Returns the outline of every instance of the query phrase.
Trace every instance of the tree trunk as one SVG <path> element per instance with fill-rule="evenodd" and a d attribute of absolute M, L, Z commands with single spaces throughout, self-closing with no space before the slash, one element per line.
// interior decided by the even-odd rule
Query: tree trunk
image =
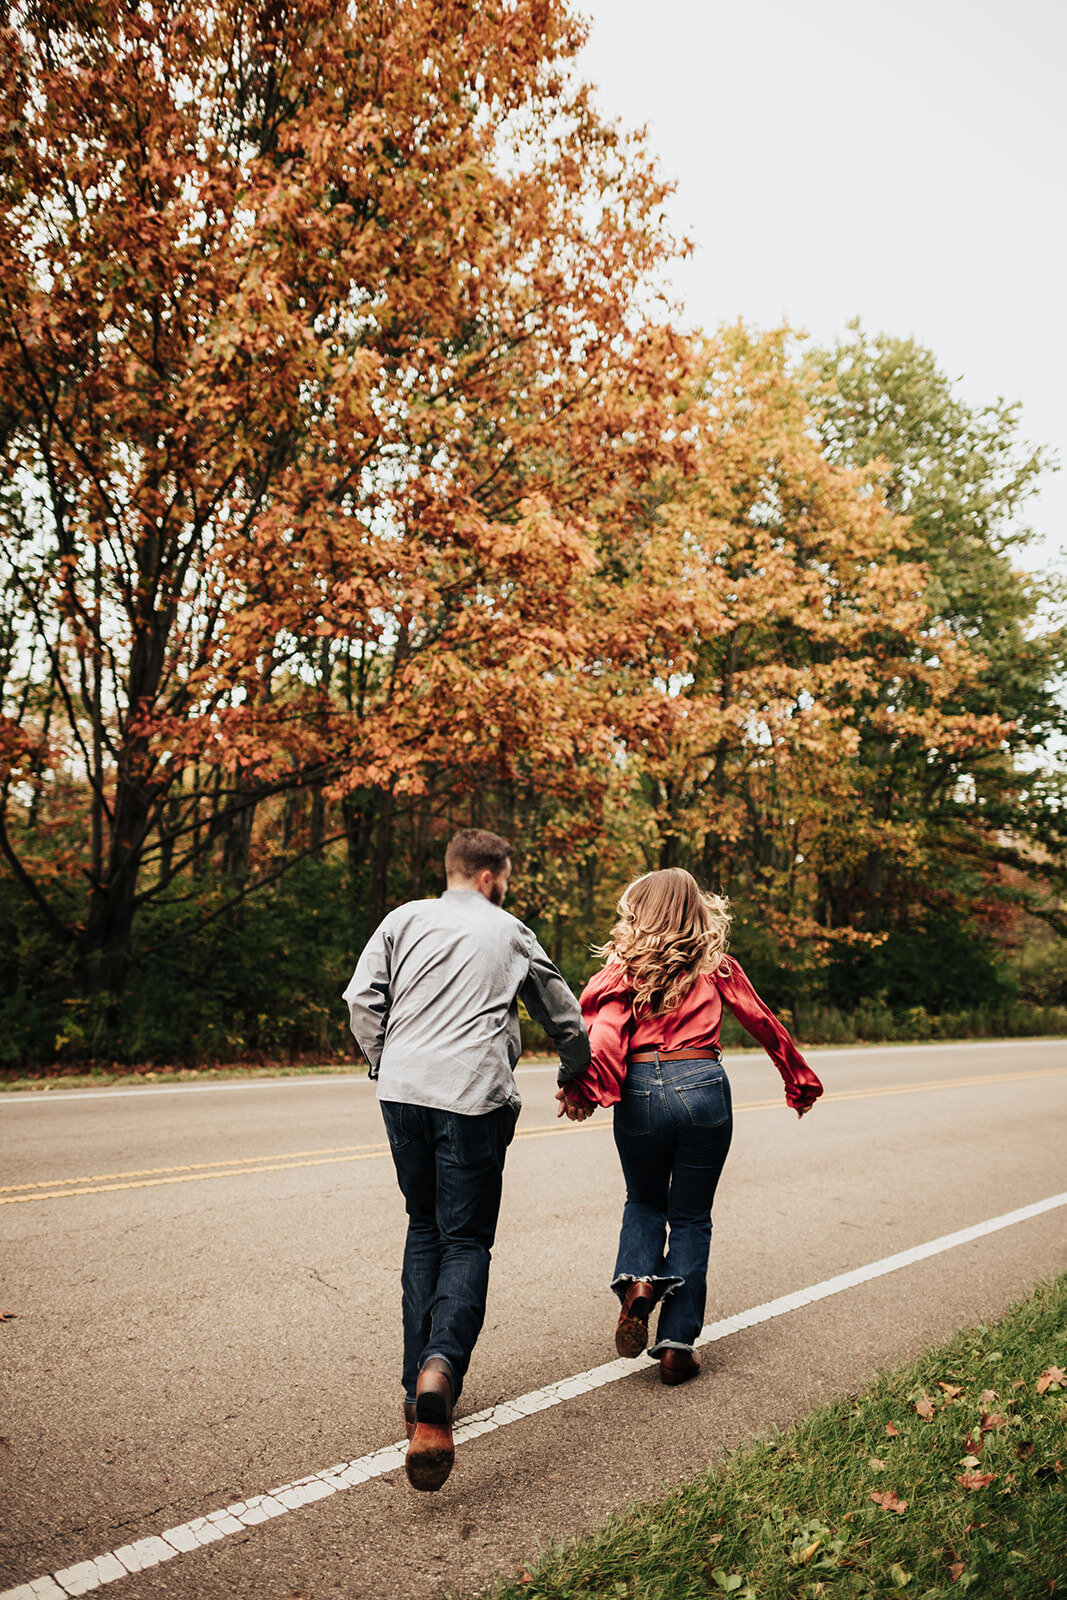
<path fill-rule="evenodd" d="M 342 818 L 345 833 L 352 932 L 357 945 L 362 945 L 372 928 L 369 907 L 369 865 L 370 845 L 375 819 L 374 797 L 372 791 L 364 791 L 346 794 L 341 801 Z"/>
<path fill-rule="evenodd" d="M 153 760 L 148 733 L 136 731 L 138 722 L 154 706 L 161 678 L 165 643 L 165 619 L 151 613 L 138 617 L 129 658 L 124 745 L 119 755 L 106 864 L 93 882 L 86 925 L 79 942 L 80 966 L 92 988 L 105 991 L 112 999 L 112 1015 L 123 988 L 129 964 L 131 934 L 135 914 L 138 883 L 146 840 L 164 788 L 153 780 Z M 146 591 L 154 553 L 154 542 L 147 539 L 138 556 Z"/>
<path fill-rule="evenodd" d="M 104 875 L 92 885 L 87 922 L 79 943 L 79 965 L 90 988 L 107 993 L 115 1004 L 121 996 L 129 964 L 131 936 L 142 856 L 153 808 L 146 790 L 129 769 L 137 765 L 127 751 L 126 770 L 117 783 L 111 841 Z"/>
<path fill-rule="evenodd" d="M 391 791 L 382 795 L 379 807 L 371 866 L 370 899 L 369 907 L 372 927 L 376 927 L 388 910 L 388 876 L 392 853 L 395 815 L 395 803 Z"/>
<path fill-rule="evenodd" d="M 432 818 L 432 806 L 428 797 L 424 797 L 415 808 L 411 866 L 412 876 L 412 898 L 421 898 L 425 896 L 425 879 L 432 848 L 430 835 Z"/>

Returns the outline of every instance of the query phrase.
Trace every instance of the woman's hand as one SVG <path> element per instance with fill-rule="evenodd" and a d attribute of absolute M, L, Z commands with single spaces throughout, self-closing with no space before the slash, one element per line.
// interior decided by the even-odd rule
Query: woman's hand
<path fill-rule="evenodd" d="M 798 1117 L 802 1117 L 823 1093 L 823 1086 L 815 1073 L 809 1067 L 795 1068 L 791 1080 L 786 1084 L 785 1095 L 788 1105 L 797 1112 Z"/>
<path fill-rule="evenodd" d="M 580 1091 L 572 1091 L 568 1093 L 569 1086 L 565 1086 L 558 1089 L 555 1097 L 559 1104 L 557 1117 L 565 1116 L 570 1120 L 580 1122 L 586 1120 L 595 1111 L 595 1106 L 586 1101 L 584 1097 L 579 1098 Z"/>

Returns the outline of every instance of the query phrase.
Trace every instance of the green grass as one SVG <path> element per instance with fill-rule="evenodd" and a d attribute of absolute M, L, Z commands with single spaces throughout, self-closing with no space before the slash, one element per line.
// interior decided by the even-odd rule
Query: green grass
<path fill-rule="evenodd" d="M 92 1088 L 169 1083 L 184 1083 L 309 1075 L 366 1074 L 365 1064 L 340 1058 L 333 1061 L 290 1061 L 210 1064 L 196 1067 L 146 1064 L 136 1067 L 100 1064 L 80 1070 L 72 1065 L 51 1064 L 30 1070 L 0 1067 L 0 1093 L 23 1090 Z M 723 1043 L 729 1054 L 761 1054 L 761 1048 L 728 1015 L 723 1022 Z M 530 1027 L 532 1038 L 522 1057 L 522 1065 L 558 1064 L 558 1058 L 537 1037 L 537 1030 Z M 878 1041 L 851 1037 L 821 1041 L 820 1048 L 876 1048 Z M 1032 1034 L 1051 1039 L 1059 1037 L 1051 1026 L 1043 1033 L 1035 1024 Z M 991 1035 L 1008 1043 L 1016 1032 Z M 962 1041 L 975 1036 L 961 1032 L 955 1037 Z M 1050 1021 L 1046 1010 L 1037 1020 Z M 948 1043 L 950 1038 L 938 1036 L 937 1042 Z M 907 1034 L 891 1042 L 906 1042 Z M 818 1041 L 809 1038 L 806 1044 L 814 1046 Z M 1067 1033 L 1067 1008 L 1063 1013 Z M 929 1037 L 911 1042 L 931 1042 Z"/>
<path fill-rule="evenodd" d="M 1067 1275 L 1040 1288 L 1000 1323 L 969 1330 L 908 1366 L 881 1378 L 868 1394 L 820 1410 L 788 1432 L 749 1447 L 653 1504 L 639 1505 L 616 1517 L 593 1537 L 553 1551 L 534 1569 L 492 1592 L 496 1600 L 701 1600 L 730 1594 L 738 1600 L 871 1600 L 900 1595 L 917 1600 L 989 1600 L 992 1596 L 1029 1600 L 1067 1592 Z"/>
<path fill-rule="evenodd" d="M 1037 1005 L 1014 1002 L 938 1015 L 917 1007 L 896 1011 L 872 1002 L 849 1013 L 818 1003 L 805 1004 L 797 1015 L 786 1006 L 779 1013 L 803 1049 L 830 1046 L 849 1046 L 900 1043 L 961 1042 L 973 1039 L 1004 1040 L 1021 1037 L 1061 1038 L 1067 1035 L 1067 1006 Z M 723 1018 L 721 1032 L 723 1048 L 732 1054 L 738 1049 L 758 1048 L 728 1012 Z M 527 1050 L 547 1050 L 549 1041 L 535 1023 L 523 1022 L 523 1037 Z"/>
<path fill-rule="evenodd" d="M 15 1073 L 0 1076 L 0 1092 L 27 1090 L 58 1090 L 140 1085 L 187 1083 L 313 1075 L 346 1075 L 366 1076 L 366 1068 L 363 1064 L 326 1063 L 268 1064 L 262 1065 L 224 1065 L 196 1068 L 170 1067 L 147 1067 L 139 1069 L 100 1066 L 81 1072 L 64 1069 L 42 1069 L 35 1073 Z"/>
<path fill-rule="evenodd" d="M 918 1043 L 1043 1036 L 1061 1037 L 1067 1034 L 1067 1007 L 1046 1005 L 1041 1006 L 1012 1001 L 990 1006 L 954 1012 L 930 1013 L 920 1006 L 897 1010 L 869 1001 L 850 1014 L 819 1003 L 806 1004 L 797 1016 L 786 1008 L 782 1017 L 805 1047 L 905 1042 Z M 729 1014 L 723 1020 L 722 1039 L 727 1049 L 751 1042 Z"/>

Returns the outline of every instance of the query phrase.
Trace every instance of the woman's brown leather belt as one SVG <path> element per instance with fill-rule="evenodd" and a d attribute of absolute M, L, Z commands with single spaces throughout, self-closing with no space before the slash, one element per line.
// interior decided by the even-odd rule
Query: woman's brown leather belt
<path fill-rule="evenodd" d="M 702 1050 L 687 1049 L 632 1052 L 629 1056 L 629 1061 L 638 1063 L 653 1062 L 657 1060 L 674 1061 L 694 1061 L 721 1060 L 721 1054 L 717 1048 L 709 1046 Z"/>

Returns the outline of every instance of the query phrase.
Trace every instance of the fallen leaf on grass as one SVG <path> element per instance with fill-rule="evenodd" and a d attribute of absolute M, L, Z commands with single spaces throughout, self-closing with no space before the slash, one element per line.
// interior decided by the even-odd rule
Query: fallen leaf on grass
<path fill-rule="evenodd" d="M 523 1586 L 530 1584 L 533 1580 L 532 1574 L 527 1569 L 523 1569 L 520 1573 L 518 1579 L 518 1583 Z"/>
<path fill-rule="evenodd" d="M 983 1406 L 988 1406 L 998 1398 L 997 1393 L 990 1389 L 984 1389 L 979 1396 L 980 1402 Z"/>
<path fill-rule="evenodd" d="M 965 1569 L 962 1561 L 958 1560 L 950 1564 L 948 1571 L 953 1582 L 958 1581 Z"/>
<path fill-rule="evenodd" d="M 1037 1392 L 1043 1395 L 1053 1384 L 1060 1385 L 1067 1385 L 1067 1376 L 1062 1369 L 1056 1366 L 1051 1366 L 1042 1373 L 1037 1382 Z"/>
<path fill-rule="evenodd" d="M 914 1404 L 913 1408 L 917 1414 L 927 1420 L 932 1420 L 936 1414 L 936 1409 L 932 1403 L 928 1398 L 925 1397 Z"/>
<path fill-rule="evenodd" d="M 983 1434 L 1007 1426 L 1009 1419 L 1004 1415 L 991 1415 L 983 1411 L 980 1424 L 980 1432 Z"/>
<path fill-rule="evenodd" d="M 895 1425 L 891 1422 L 886 1425 L 885 1432 L 888 1437 L 894 1438 L 899 1436 L 899 1431 Z"/>
<path fill-rule="evenodd" d="M 885 1509 L 900 1514 L 907 1510 L 908 1502 L 900 1500 L 895 1490 L 887 1490 L 885 1491 L 874 1491 L 870 1492 L 869 1498 L 875 1503 Z"/>
<path fill-rule="evenodd" d="M 980 1465 L 978 1457 L 972 1454 L 968 1454 L 957 1463 L 965 1469 L 972 1469 Z"/>
<path fill-rule="evenodd" d="M 792 1556 L 794 1563 L 798 1565 L 806 1565 L 812 1558 L 820 1546 L 821 1541 L 817 1539 Z"/>
<path fill-rule="evenodd" d="M 964 1444 L 967 1451 L 976 1454 L 980 1454 L 982 1446 L 982 1439 L 980 1433 L 977 1440 L 970 1432 L 965 1437 Z"/>
<path fill-rule="evenodd" d="M 986 1487 L 996 1479 L 997 1473 L 978 1473 L 971 1471 L 957 1476 L 956 1481 L 964 1488 L 968 1490 L 975 1490 Z"/>
<path fill-rule="evenodd" d="M 949 1384 L 941 1380 L 938 1385 L 945 1393 L 946 1397 L 946 1401 L 951 1401 L 959 1397 L 963 1392 L 963 1387 Z"/>
<path fill-rule="evenodd" d="M 1034 1445 L 1032 1441 L 1022 1441 L 1017 1444 L 1016 1451 L 1017 1457 L 1022 1460 L 1028 1459 L 1032 1457 L 1034 1452 Z"/>

